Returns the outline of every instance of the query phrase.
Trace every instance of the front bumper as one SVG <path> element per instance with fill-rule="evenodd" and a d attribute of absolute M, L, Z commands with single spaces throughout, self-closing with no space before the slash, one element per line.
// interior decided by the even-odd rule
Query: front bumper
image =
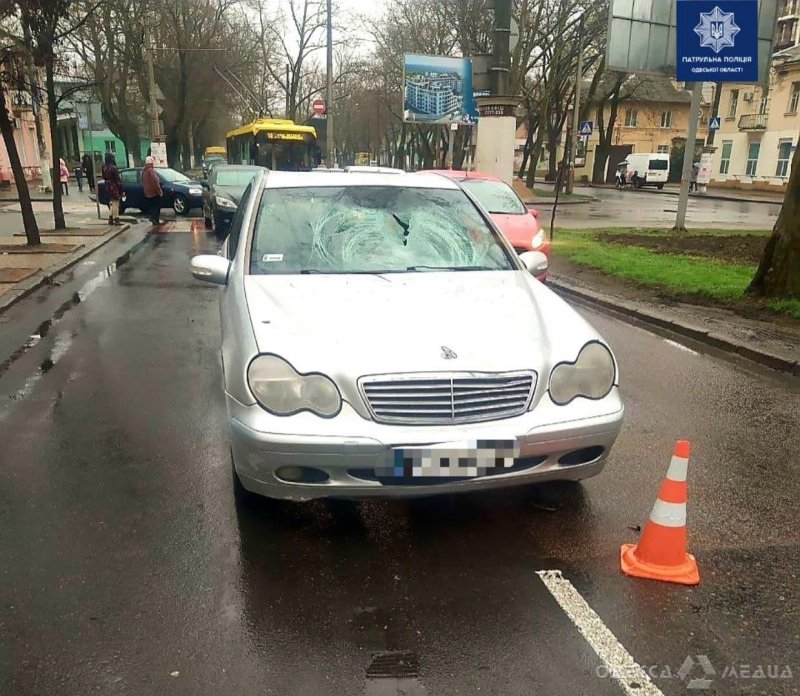
<path fill-rule="evenodd" d="M 500 488 L 550 480 L 580 480 L 600 473 L 621 428 L 624 410 L 616 386 L 607 397 L 596 402 L 578 398 L 564 408 L 553 404 L 546 393 L 534 409 L 518 417 L 493 422 L 446 426 L 415 426 L 385 425 L 362 419 L 346 402 L 339 416 L 332 419 L 322 419 L 307 413 L 285 418 L 273 417 L 258 406 L 244 405 L 227 396 L 234 464 L 244 487 L 267 497 L 300 500 L 328 497 L 354 498 L 375 497 L 412 497 Z M 426 446 L 434 443 L 500 439 L 514 438 L 519 443 L 519 457 L 511 469 L 475 478 L 425 480 L 421 482 L 412 478 L 382 478 L 372 473 L 385 467 L 396 447 Z M 302 467 L 320 481 L 290 481 L 277 472 L 287 467 Z"/>

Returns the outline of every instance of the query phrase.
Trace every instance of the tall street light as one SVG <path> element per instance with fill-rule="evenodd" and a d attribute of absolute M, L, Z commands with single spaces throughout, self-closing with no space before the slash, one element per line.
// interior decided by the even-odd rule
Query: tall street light
<path fill-rule="evenodd" d="M 328 149 L 329 150 L 328 157 L 329 167 L 336 167 L 336 151 L 334 138 L 333 117 L 333 54 L 332 31 L 332 0 L 327 0 L 327 77 L 326 100 L 326 122 Z"/>

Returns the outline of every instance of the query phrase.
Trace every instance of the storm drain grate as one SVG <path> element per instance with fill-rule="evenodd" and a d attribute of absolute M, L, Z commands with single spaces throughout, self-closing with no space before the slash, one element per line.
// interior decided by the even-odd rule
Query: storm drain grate
<path fill-rule="evenodd" d="M 371 662 L 367 670 L 367 678 L 413 678 L 417 677 L 419 668 L 418 661 L 416 654 L 410 651 L 388 651 L 374 654 Z"/>

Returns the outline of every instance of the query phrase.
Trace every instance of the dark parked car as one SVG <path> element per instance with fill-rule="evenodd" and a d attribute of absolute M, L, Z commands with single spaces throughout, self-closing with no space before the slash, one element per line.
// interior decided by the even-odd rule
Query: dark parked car
<path fill-rule="evenodd" d="M 263 168 L 247 165 L 216 165 L 212 168 L 207 182 L 203 182 L 203 214 L 206 225 L 214 230 L 215 234 L 221 235 L 226 232 L 232 220 L 243 193 L 255 174 Z"/>
<path fill-rule="evenodd" d="M 160 180 L 163 194 L 162 203 L 162 208 L 170 207 L 179 215 L 188 215 L 191 209 L 203 207 L 203 189 L 200 183 L 173 169 L 160 167 L 155 169 Z M 143 211 L 147 210 L 141 178 L 142 168 L 120 169 L 120 176 L 123 184 L 124 198 L 120 206 L 120 214 L 126 209 L 134 208 Z M 105 192 L 104 180 L 98 181 L 97 190 L 98 201 L 102 204 L 108 204 L 108 198 Z"/>

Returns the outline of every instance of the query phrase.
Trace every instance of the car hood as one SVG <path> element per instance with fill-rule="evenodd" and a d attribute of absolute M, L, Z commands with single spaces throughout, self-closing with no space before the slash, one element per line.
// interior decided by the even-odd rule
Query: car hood
<path fill-rule="evenodd" d="M 244 187 L 228 186 L 224 186 L 216 185 L 214 188 L 214 194 L 229 199 L 238 205 L 244 192 Z"/>
<path fill-rule="evenodd" d="M 371 374 L 428 371 L 492 371 L 533 370 L 545 375 L 557 361 L 574 360 L 582 344 L 598 337 L 596 332 L 561 299 L 524 271 L 500 272 L 427 272 L 375 275 L 258 275 L 245 277 L 245 290 L 258 351 L 279 354 L 301 372 L 320 371 L 335 377 L 351 378 Z M 450 348 L 458 357 L 445 360 L 443 347 Z"/>
<path fill-rule="evenodd" d="M 534 216 L 529 214 L 514 214 L 490 213 L 490 217 L 499 228 L 508 241 L 516 248 L 530 248 L 531 242 L 533 238 L 538 232 L 540 228 L 539 224 Z"/>

